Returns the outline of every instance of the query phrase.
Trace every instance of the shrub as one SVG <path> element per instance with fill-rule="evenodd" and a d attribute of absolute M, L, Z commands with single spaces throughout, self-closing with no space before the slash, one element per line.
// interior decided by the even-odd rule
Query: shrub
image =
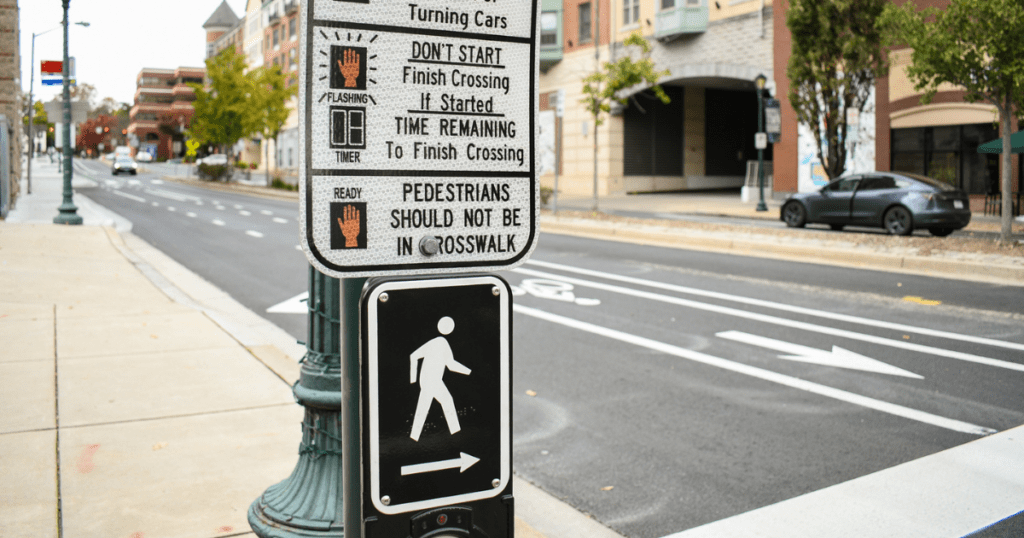
<path fill-rule="evenodd" d="M 273 188 L 291 191 L 295 191 L 298 190 L 298 186 L 289 184 L 284 182 L 280 177 L 274 177 L 272 181 L 271 187 Z"/>
<path fill-rule="evenodd" d="M 254 163 L 250 163 L 249 166 L 250 170 L 256 170 L 258 166 L 258 163 L 252 162 Z"/>
<path fill-rule="evenodd" d="M 197 168 L 199 177 L 204 179 L 219 180 L 223 178 L 227 173 L 230 168 L 226 165 L 215 165 L 199 164 Z"/>
<path fill-rule="evenodd" d="M 238 161 L 233 165 L 237 168 L 243 170 L 247 168 L 248 168 L 248 164 L 246 162 L 242 161 Z"/>
<path fill-rule="evenodd" d="M 540 189 L 540 200 L 542 206 L 547 206 L 548 202 L 552 195 L 554 191 L 551 187 L 542 186 Z"/>

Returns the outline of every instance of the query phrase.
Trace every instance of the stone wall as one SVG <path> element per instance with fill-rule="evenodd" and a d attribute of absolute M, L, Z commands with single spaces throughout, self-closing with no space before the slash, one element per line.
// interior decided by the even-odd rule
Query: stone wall
<path fill-rule="evenodd" d="M 20 74 L 21 67 L 19 42 L 20 38 L 18 5 L 16 0 L 0 0 L 0 113 L 6 117 L 13 130 L 10 134 L 11 148 L 10 146 L 11 183 L 10 190 L 12 208 L 19 193 L 21 173 L 21 158 L 23 150 L 21 87 Z"/>

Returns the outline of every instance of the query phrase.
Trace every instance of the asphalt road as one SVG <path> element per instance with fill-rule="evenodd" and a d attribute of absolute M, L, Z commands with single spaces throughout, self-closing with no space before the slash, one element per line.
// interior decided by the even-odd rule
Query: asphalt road
<path fill-rule="evenodd" d="M 1024 377 L 1024 288 L 634 245 L 545 234 L 531 260 L 520 268 L 502 273 L 515 290 L 513 381 L 514 465 L 518 474 L 630 538 L 658 538 L 869 474 L 1023 424 L 1024 403 L 1019 390 Z M 197 189 L 147 176 L 113 178 L 98 163 L 88 162 L 101 186 L 79 192 L 134 222 L 133 232 L 302 340 L 306 316 L 265 311 L 305 291 L 308 265 L 298 248 L 297 204 Z"/>

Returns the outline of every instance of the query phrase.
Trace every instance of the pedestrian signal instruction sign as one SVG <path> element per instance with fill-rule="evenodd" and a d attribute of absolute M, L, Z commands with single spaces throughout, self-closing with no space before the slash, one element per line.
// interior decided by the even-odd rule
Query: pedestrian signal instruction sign
<path fill-rule="evenodd" d="M 535 142 L 537 127 L 537 0 L 479 0 L 454 4 L 446 0 L 420 0 L 414 4 L 369 0 L 312 0 L 304 4 L 299 109 L 300 224 L 303 248 L 310 262 L 322 272 L 339 278 L 507 269 L 525 261 L 536 244 L 538 200 Z"/>
<path fill-rule="evenodd" d="M 405 513 L 493 498 L 505 492 L 511 477 L 510 445 L 511 291 L 506 282 L 497 276 L 477 276 L 381 282 L 364 291 L 362 385 L 364 503 L 382 515 Z"/>

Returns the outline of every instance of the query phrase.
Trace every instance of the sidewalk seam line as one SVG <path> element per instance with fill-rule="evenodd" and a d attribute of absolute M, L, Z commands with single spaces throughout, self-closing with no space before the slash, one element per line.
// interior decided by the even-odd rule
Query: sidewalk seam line
<path fill-rule="evenodd" d="M 53 317 L 54 335 L 54 381 L 55 415 L 55 470 L 57 534 L 58 538 L 63 538 L 63 524 L 61 478 L 60 435 L 59 402 L 59 368 L 57 334 L 57 305 L 53 304 Z"/>
<path fill-rule="evenodd" d="M 255 406 L 191 413 L 175 415 L 168 415 L 156 417 L 148 417 L 105 422 L 72 425 L 62 427 L 66 430 L 101 426 L 105 426 L 162 420 L 221 414 L 271 408 L 274 407 L 293 406 L 294 402 L 278 403 Z"/>

